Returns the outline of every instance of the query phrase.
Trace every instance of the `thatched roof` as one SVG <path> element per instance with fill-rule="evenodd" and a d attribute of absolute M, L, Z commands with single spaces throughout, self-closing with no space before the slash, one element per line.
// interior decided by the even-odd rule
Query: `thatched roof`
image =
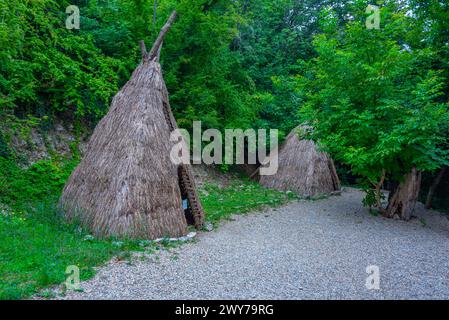
<path fill-rule="evenodd" d="M 159 61 L 160 47 L 164 36 L 176 16 L 174 12 L 162 31 L 151 51 L 147 53 L 143 42 L 141 43 L 143 59 L 128 82 L 113 99 L 109 112 L 98 124 L 92 136 L 85 156 L 70 177 L 64 189 L 60 204 L 67 217 L 72 220 L 76 219 L 89 228 L 98 236 L 114 236 L 150 239 L 165 237 L 179 237 L 187 234 L 187 223 L 182 204 L 181 189 L 188 194 L 194 213 L 196 226 L 201 227 L 203 214 L 189 165 L 178 168 L 170 159 L 171 144 L 170 133 L 177 127 L 171 111 Z"/>
<path fill-rule="evenodd" d="M 341 189 L 340 183 L 333 161 L 328 154 L 318 151 L 317 146 L 314 141 L 306 139 L 308 132 L 312 128 L 305 126 L 299 126 L 290 133 L 281 147 L 278 154 L 279 166 L 278 172 L 272 176 L 260 176 L 260 183 L 265 187 L 283 191 L 291 191 L 303 196 L 314 196 L 331 194 Z"/>

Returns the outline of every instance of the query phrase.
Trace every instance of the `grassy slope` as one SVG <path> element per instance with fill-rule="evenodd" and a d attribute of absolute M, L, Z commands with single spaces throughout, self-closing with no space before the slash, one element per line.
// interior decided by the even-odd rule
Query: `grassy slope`
<path fill-rule="evenodd" d="M 55 207 L 60 189 L 66 176 L 64 169 L 61 173 L 55 165 L 46 163 L 22 172 L 14 167 L 14 175 L 3 172 L 4 189 L 0 194 L 0 202 L 7 202 L 10 208 L 0 215 L 0 299 L 15 299 L 26 298 L 42 289 L 51 285 L 63 283 L 66 278 L 65 271 L 68 265 L 77 265 L 81 271 L 81 279 L 85 280 L 94 275 L 93 267 L 100 265 L 115 256 L 131 251 L 143 250 L 141 241 L 92 240 L 88 236 L 87 232 L 76 226 L 63 223 Z M 221 189 L 213 185 L 207 185 L 200 192 L 204 208 L 207 214 L 207 220 L 215 223 L 232 215 L 259 209 L 264 206 L 275 206 L 283 204 L 290 199 L 292 195 L 264 189 L 257 184 L 241 181 L 237 181 L 229 187 Z M 59 172 L 56 183 L 49 188 L 49 180 L 54 180 L 55 172 Z"/>

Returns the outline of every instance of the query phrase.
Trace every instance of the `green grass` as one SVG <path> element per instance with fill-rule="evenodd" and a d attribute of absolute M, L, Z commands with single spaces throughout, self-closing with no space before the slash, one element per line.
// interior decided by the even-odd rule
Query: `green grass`
<path fill-rule="evenodd" d="M 92 267 L 100 265 L 121 252 L 142 250 L 137 241 L 124 241 L 120 247 L 114 244 L 114 240 L 99 240 L 86 238 L 87 233 L 77 226 L 64 223 L 53 206 L 55 202 L 49 200 L 32 209 L 25 211 L 11 210 L 8 215 L 0 215 L 0 299 L 18 299 L 28 297 L 39 290 L 51 285 L 63 283 L 66 278 L 65 271 L 68 265 L 75 265 L 79 267 L 81 280 L 86 280 L 95 274 Z"/>
<path fill-rule="evenodd" d="M 282 205 L 293 199 L 297 199 L 296 195 L 292 193 L 285 193 L 263 188 L 259 184 L 246 181 L 237 181 L 230 186 L 224 189 L 217 186 L 208 184 L 200 191 L 200 195 L 204 209 L 206 213 L 206 220 L 215 223 L 223 219 L 228 219 L 235 214 L 244 214 L 253 211 L 259 210 L 265 207 L 274 207 Z"/>
<path fill-rule="evenodd" d="M 79 267 L 81 280 L 87 280 L 95 274 L 93 267 L 101 265 L 115 256 L 127 260 L 132 251 L 144 251 L 151 253 L 162 248 L 171 248 L 179 244 L 166 241 L 156 244 L 145 241 L 130 241 L 113 239 L 99 240 L 91 237 L 87 231 L 74 224 L 65 223 L 57 209 L 56 204 L 63 185 L 71 170 L 75 166 L 73 162 L 60 163 L 49 161 L 39 162 L 25 170 L 18 168 L 12 161 L 3 159 L 0 163 L 0 180 L 3 184 L 0 193 L 0 204 L 7 204 L 7 209 L 0 208 L 0 299 L 23 299 L 39 292 L 45 297 L 52 297 L 52 292 L 44 289 L 53 285 L 62 284 L 67 278 L 65 271 L 68 266 L 75 265 Z M 206 212 L 208 221 L 216 223 L 222 219 L 228 219 L 234 214 L 242 214 L 269 206 L 279 206 L 294 198 L 293 194 L 266 190 L 256 183 L 238 181 L 224 189 L 209 184 L 200 192 L 203 205 Z"/>

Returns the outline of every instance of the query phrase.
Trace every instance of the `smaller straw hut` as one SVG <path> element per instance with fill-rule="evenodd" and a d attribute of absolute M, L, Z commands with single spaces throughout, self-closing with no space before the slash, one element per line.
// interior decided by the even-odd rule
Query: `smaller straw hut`
<path fill-rule="evenodd" d="M 312 128 L 305 126 L 299 126 L 290 133 L 281 147 L 278 154 L 279 167 L 277 173 L 271 176 L 260 176 L 260 183 L 265 187 L 281 191 L 291 191 L 297 193 L 298 195 L 311 197 L 323 195 L 328 195 L 340 191 L 341 187 L 340 182 L 333 161 L 327 153 L 319 151 L 314 141 L 305 139 Z"/>

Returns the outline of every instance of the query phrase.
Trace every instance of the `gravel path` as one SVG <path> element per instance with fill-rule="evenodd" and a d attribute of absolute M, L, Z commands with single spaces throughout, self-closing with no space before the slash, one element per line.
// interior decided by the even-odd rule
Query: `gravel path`
<path fill-rule="evenodd" d="M 284 207 L 246 216 L 235 217 L 235 221 L 225 223 L 215 231 L 200 234 L 196 243 L 191 243 L 170 251 L 151 256 L 148 260 L 134 259 L 132 264 L 111 261 L 107 266 L 101 268 L 95 278 L 81 284 L 85 292 L 71 292 L 61 299 L 449 299 L 449 223 L 447 218 L 435 212 L 425 211 L 420 207 L 418 211 L 425 215 L 426 222 L 417 218 L 411 222 L 394 221 L 372 216 L 361 205 L 362 192 L 350 189 L 340 196 L 314 202 L 296 202 Z M 380 290 L 368 290 L 365 285 L 367 276 L 366 268 L 372 265 L 378 266 L 380 271 Z"/>

